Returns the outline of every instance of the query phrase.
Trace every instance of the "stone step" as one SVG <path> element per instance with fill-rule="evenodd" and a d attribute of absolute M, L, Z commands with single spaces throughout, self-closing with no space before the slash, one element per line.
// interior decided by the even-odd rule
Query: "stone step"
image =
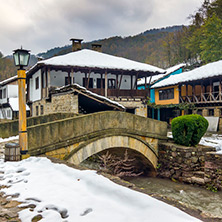
<path fill-rule="evenodd" d="M 205 175 L 204 171 L 196 171 L 195 173 L 194 171 L 194 176 L 204 179 L 204 175 Z"/>
<path fill-rule="evenodd" d="M 191 182 L 196 184 L 203 185 L 205 184 L 205 182 L 204 178 L 197 177 L 193 176 L 192 178 L 191 176 Z"/>

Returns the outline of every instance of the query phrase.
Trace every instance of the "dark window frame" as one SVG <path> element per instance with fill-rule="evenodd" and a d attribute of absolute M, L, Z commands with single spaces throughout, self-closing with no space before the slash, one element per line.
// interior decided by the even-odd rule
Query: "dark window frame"
<path fill-rule="evenodd" d="M 36 116 L 40 115 L 39 114 L 39 108 L 40 107 L 36 106 Z"/>
<path fill-rule="evenodd" d="M 85 78 L 84 76 L 83 81 L 83 87 L 87 88 L 86 85 L 87 87 L 88 82 L 88 78 Z M 89 81 L 88 89 L 89 88 L 93 88 L 93 78 L 90 78 Z"/>
<path fill-rule="evenodd" d="M 35 80 L 35 88 L 36 90 L 39 89 L 39 77 L 36 77 Z"/>
<path fill-rule="evenodd" d="M 174 88 L 169 88 L 167 89 L 159 90 L 159 100 L 169 100 L 174 99 Z"/>
<path fill-rule="evenodd" d="M 40 107 L 40 112 L 42 116 L 44 113 L 44 106 L 42 104 Z"/>
<path fill-rule="evenodd" d="M 116 79 L 108 79 L 108 88 L 111 89 L 116 89 Z"/>

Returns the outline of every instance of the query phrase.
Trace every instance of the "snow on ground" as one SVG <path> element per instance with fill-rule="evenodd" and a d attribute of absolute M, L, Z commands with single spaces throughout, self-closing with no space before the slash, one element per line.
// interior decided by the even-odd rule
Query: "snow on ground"
<path fill-rule="evenodd" d="M 222 135 L 217 134 L 213 134 L 210 136 L 206 136 L 202 137 L 201 142 L 200 140 L 200 144 L 207 146 L 211 146 L 216 148 L 217 154 L 222 154 Z"/>
<path fill-rule="evenodd" d="M 0 185 L 11 186 L 1 190 L 8 195 L 19 194 L 16 200 L 23 202 L 22 206 L 27 206 L 31 204 L 37 205 L 32 212 L 30 209 L 25 209 L 20 212 L 19 216 L 23 222 L 30 222 L 35 215 L 40 214 L 44 217 L 40 222 L 71 222 L 75 221 L 82 222 L 136 222 L 140 221 L 143 222 L 147 221 L 160 222 L 166 221 L 177 222 L 185 222 L 200 221 L 176 208 L 142 193 L 134 191 L 122 186 L 115 184 L 108 179 L 98 174 L 94 171 L 88 170 L 82 171 L 71 168 L 63 164 L 52 163 L 49 159 L 42 157 L 33 157 L 17 162 L 4 162 L 0 159 L 0 170 L 3 174 L 0 178 Z"/>
<path fill-rule="evenodd" d="M 19 139 L 19 136 L 18 135 L 16 136 L 11 137 L 7 138 L 2 139 L 4 138 L 0 138 L 0 143 L 5 142 L 6 142 Z"/>

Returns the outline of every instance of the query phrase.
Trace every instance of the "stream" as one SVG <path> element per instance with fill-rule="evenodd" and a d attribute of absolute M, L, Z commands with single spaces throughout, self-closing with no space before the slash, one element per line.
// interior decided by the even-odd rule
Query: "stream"
<path fill-rule="evenodd" d="M 196 210 L 200 210 L 202 212 L 206 215 L 208 215 L 213 218 L 221 218 L 222 222 L 222 192 L 217 192 L 215 193 L 206 189 L 194 186 L 181 183 L 177 183 L 170 180 L 158 178 L 142 177 L 136 177 L 127 179 L 130 182 L 136 185 L 136 187 L 141 188 L 149 193 L 158 194 L 171 199 L 175 200 L 180 203 L 185 205 L 192 209 Z"/>

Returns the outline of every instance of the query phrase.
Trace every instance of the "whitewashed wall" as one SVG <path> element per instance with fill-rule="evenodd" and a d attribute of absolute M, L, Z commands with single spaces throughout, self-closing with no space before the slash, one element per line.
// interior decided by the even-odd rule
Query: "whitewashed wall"
<path fill-rule="evenodd" d="M 38 71 L 33 75 L 31 79 L 29 79 L 29 83 L 30 85 L 29 89 L 30 93 L 30 100 L 33 101 L 33 102 L 41 99 L 41 87 L 42 89 L 41 82 L 41 72 L 40 70 Z M 39 77 L 39 87 L 40 88 L 36 89 L 36 84 L 35 86 L 36 80 L 37 77 Z"/>
<path fill-rule="evenodd" d="M 65 85 L 65 77 L 68 77 L 68 73 L 67 72 L 57 71 L 51 71 L 50 74 L 50 86 L 53 86 L 60 87 Z"/>
<path fill-rule="evenodd" d="M 7 94 L 8 98 L 17 98 L 18 96 L 18 85 L 7 85 Z"/>

